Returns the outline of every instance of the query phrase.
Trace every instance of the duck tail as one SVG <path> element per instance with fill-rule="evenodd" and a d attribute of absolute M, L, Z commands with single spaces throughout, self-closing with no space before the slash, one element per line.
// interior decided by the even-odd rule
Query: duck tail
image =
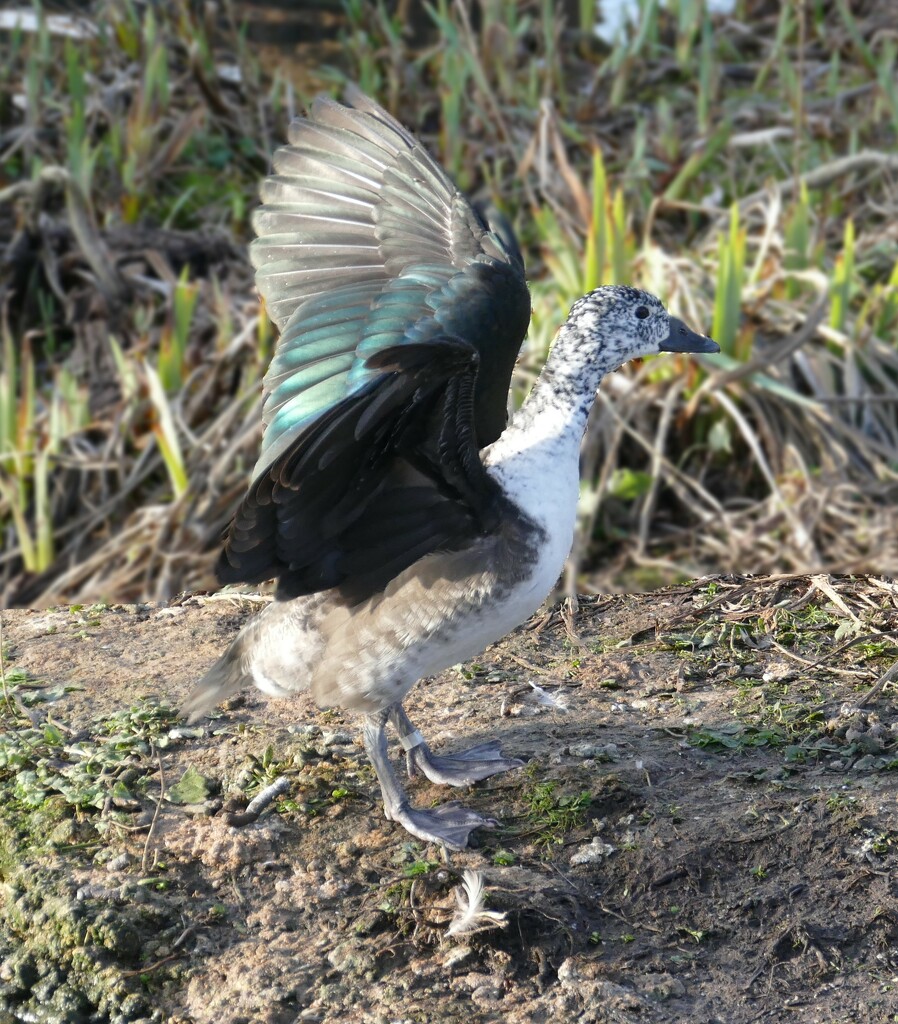
<path fill-rule="evenodd" d="M 190 695 L 181 707 L 181 712 L 187 716 L 190 723 L 194 722 L 217 706 L 240 689 L 250 681 L 244 666 L 243 650 L 244 646 L 242 631 L 233 641 L 225 652 L 196 684 Z"/>

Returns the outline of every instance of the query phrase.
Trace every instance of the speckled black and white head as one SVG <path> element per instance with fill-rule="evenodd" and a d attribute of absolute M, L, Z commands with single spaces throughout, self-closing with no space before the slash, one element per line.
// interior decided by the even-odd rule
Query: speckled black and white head
<path fill-rule="evenodd" d="M 503 474 L 498 465 L 514 451 L 521 453 L 531 450 L 540 440 L 564 437 L 579 445 L 602 378 L 616 370 L 630 360 L 659 352 L 719 352 L 720 348 L 712 340 L 692 331 L 679 319 L 671 315 L 654 295 L 621 285 L 606 285 L 573 302 L 565 322 L 558 332 L 540 378 L 487 460 L 497 474 Z M 504 474 L 502 484 L 520 498 L 511 474 Z M 570 462 L 574 469 L 571 486 L 574 493 L 578 484 L 575 459 Z"/>
<path fill-rule="evenodd" d="M 596 348 L 596 356 L 607 369 L 618 366 L 631 359 L 661 352 L 717 352 L 720 348 L 712 340 L 691 330 L 679 319 L 671 316 L 657 297 L 644 291 L 626 286 L 603 286 L 578 299 L 571 308 L 566 326 L 580 337 L 584 349 Z"/>
<path fill-rule="evenodd" d="M 631 287 L 614 285 L 597 288 L 575 302 L 564 325 L 560 329 L 543 372 L 546 388 L 538 389 L 577 397 L 579 408 L 584 409 L 590 404 L 603 377 L 632 359 L 663 352 L 715 353 L 719 351 L 717 344 L 710 339 L 691 330 L 680 319 L 670 316 L 657 296 Z"/>

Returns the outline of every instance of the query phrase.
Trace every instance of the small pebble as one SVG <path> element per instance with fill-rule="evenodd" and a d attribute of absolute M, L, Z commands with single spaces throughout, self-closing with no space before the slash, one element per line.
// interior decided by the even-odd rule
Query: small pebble
<path fill-rule="evenodd" d="M 320 734 L 322 730 L 320 726 L 313 724 L 292 724 L 287 727 L 288 734 L 303 736 L 311 736 Z"/>
<path fill-rule="evenodd" d="M 324 731 L 322 734 L 321 743 L 323 747 L 354 745 L 354 737 L 349 733 L 338 729 L 333 731 Z"/>
<path fill-rule="evenodd" d="M 205 736 L 205 729 L 202 727 L 177 726 L 168 731 L 168 738 L 173 739 L 184 739 L 201 738 Z"/>
<path fill-rule="evenodd" d="M 223 803 L 220 798 L 214 798 L 198 803 L 181 805 L 179 809 L 187 815 L 192 817 L 213 816 L 221 809 Z"/>
<path fill-rule="evenodd" d="M 470 958 L 473 952 L 470 946 L 463 945 L 455 948 L 450 951 L 443 961 L 443 967 L 453 967 L 464 962 Z"/>
<path fill-rule="evenodd" d="M 122 871 L 131 863 L 132 859 L 131 855 L 127 852 L 123 852 L 123 853 L 109 861 L 106 866 L 107 871 L 114 872 Z"/>
<path fill-rule="evenodd" d="M 571 865 L 577 865 L 595 863 L 604 859 L 616 852 L 616 848 L 610 844 L 605 842 L 600 837 L 595 837 L 589 844 L 573 854 L 570 859 Z"/>
<path fill-rule="evenodd" d="M 593 742 L 586 741 L 572 744 L 567 748 L 572 756 L 583 758 L 602 759 L 610 759 L 615 758 L 618 754 L 618 747 L 615 743 L 603 744 L 597 744 Z"/>

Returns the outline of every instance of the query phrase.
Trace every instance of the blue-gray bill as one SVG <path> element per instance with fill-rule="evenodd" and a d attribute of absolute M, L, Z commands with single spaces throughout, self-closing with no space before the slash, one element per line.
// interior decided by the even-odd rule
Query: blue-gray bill
<path fill-rule="evenodd" d="M 693 331 L 682 321 L 678 318 L 670 316 L 670 331 L 668 336 L 660 345 L 660 351 L 667 352 L 696 353 L 716 353 L 720 351 L 719 345 L 708 337 Z"/>

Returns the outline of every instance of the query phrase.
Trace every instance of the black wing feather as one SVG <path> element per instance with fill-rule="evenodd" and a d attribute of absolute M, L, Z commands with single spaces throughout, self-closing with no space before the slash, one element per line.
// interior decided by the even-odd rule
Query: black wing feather
<path fill-rule="evenodd" d="M 350 91 L 348 107 L 323 97 L 315 101 L 309 119 L 293 122 L 289 146 L 276 154 L 274 175 L 262 186 L 263 206 L 254 221 L 259 236 L 252 248 L 259 289 L 283 334 L 266 380 L 265 439 L 252 484 L 231 525 L 217 570 L 224 583 L 279 578 L 279 595 L 292 596 L 337 586 L 369 594 L 429 551 L 461 544 L 494 526 L 503 497 L 483 467 L 478 450 L 496 439 L 505 427 L 509 378 L 529 321 L 530 303 L 517 243 L 507 224 L 493 227 L 456 188 L 442 169 L 397 121 L 357 91 Z"/>

